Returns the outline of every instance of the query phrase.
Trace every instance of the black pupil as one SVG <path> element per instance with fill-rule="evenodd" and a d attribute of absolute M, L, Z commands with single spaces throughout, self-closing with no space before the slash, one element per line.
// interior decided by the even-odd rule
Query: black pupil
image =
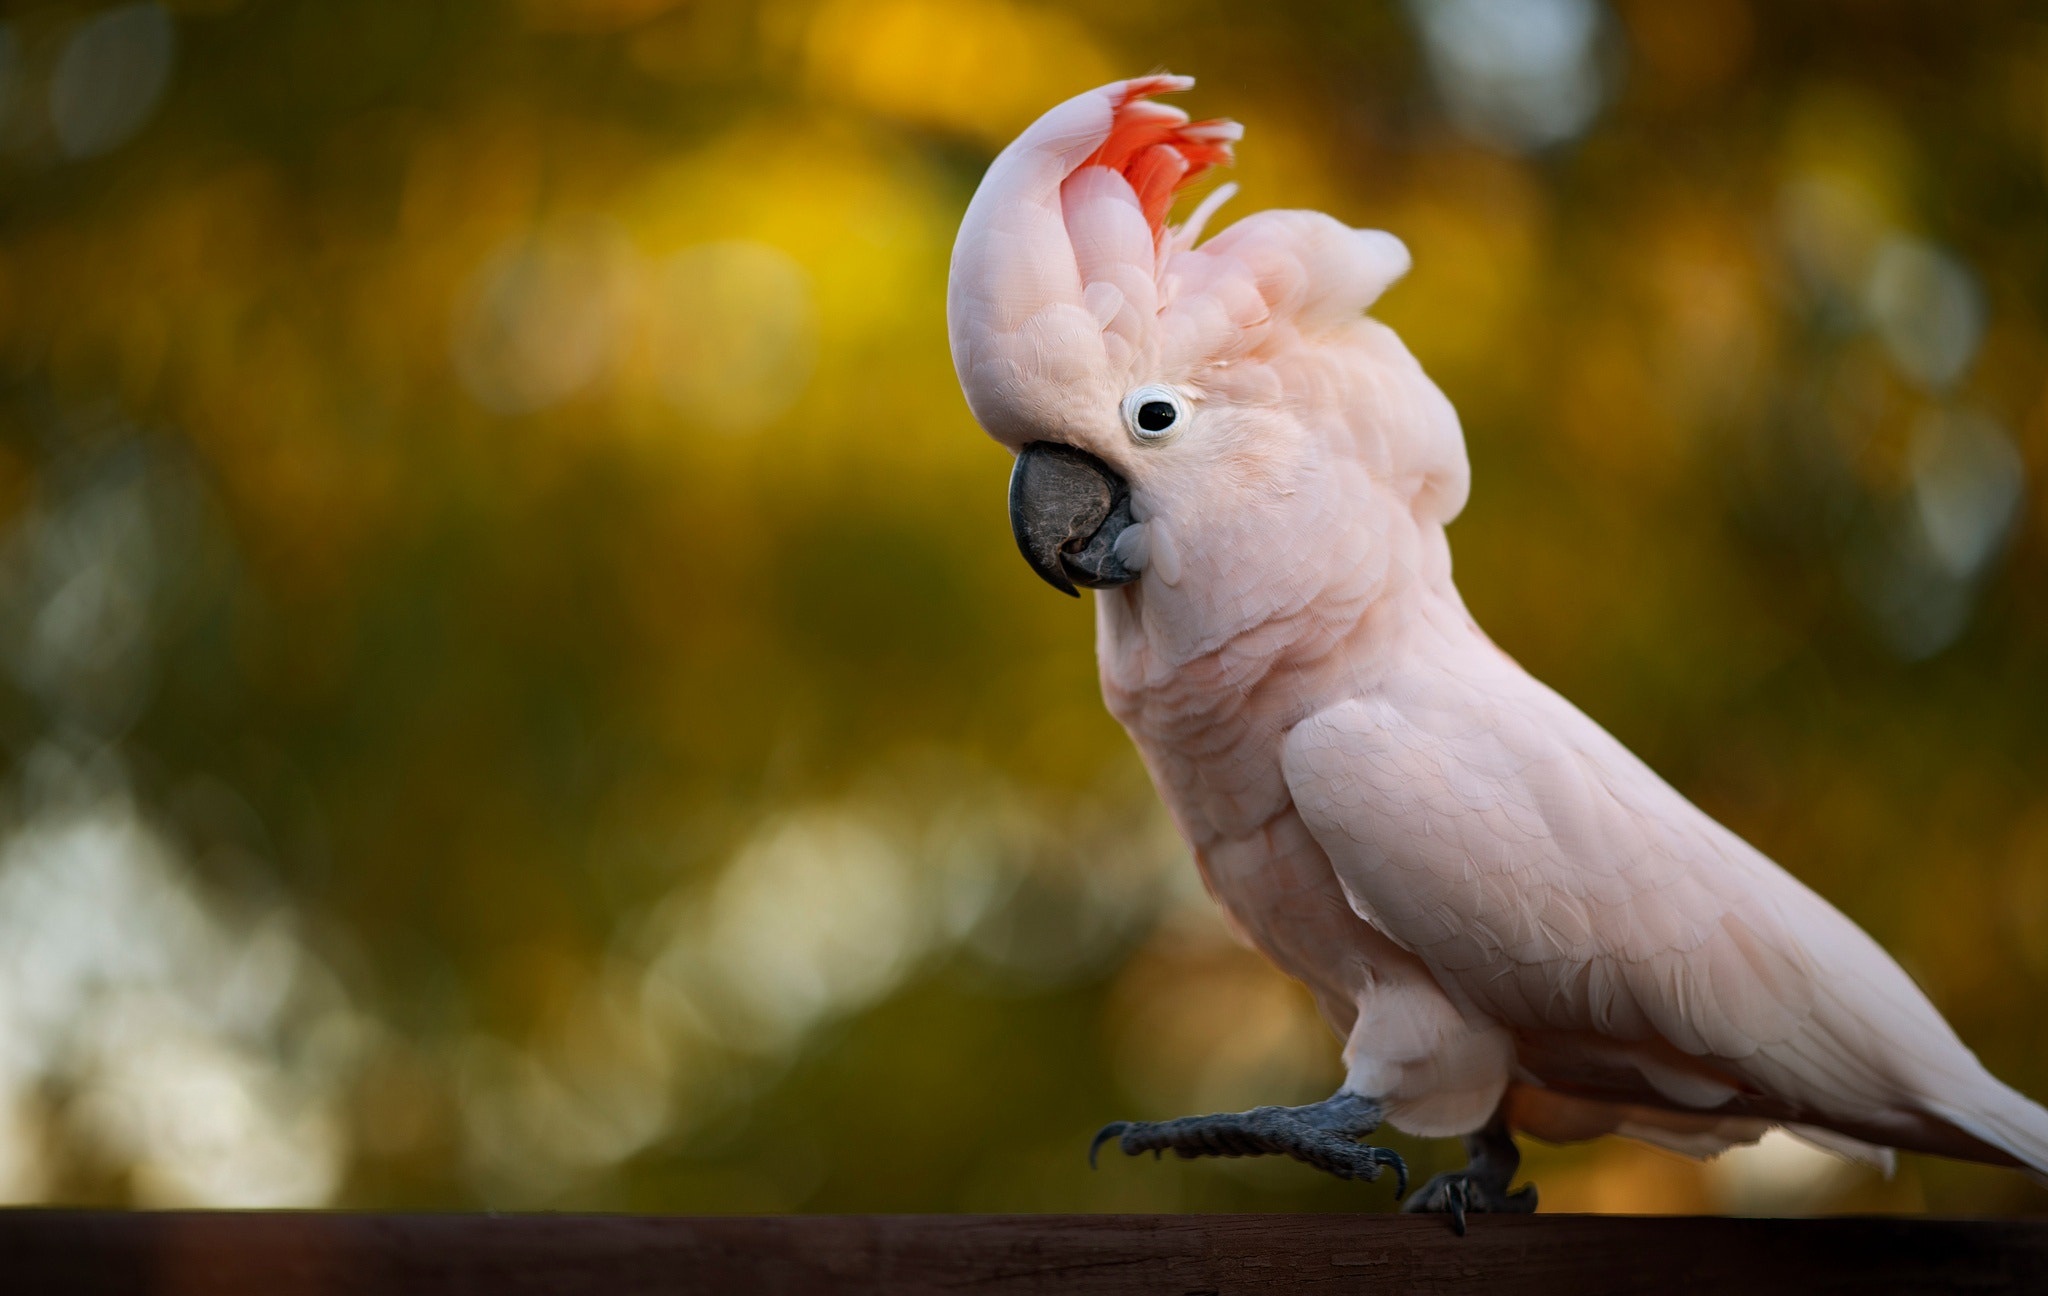
<path fill-rule="evenodd" d="M 1137 423 L 1142 430 L 1150 432 L 1163 431 L 1172 426 L 1176 418 L 1174 406 L 1168 402 L 1155 400 L 1146 402 L 1141 405 L 1137 413 Z"/>

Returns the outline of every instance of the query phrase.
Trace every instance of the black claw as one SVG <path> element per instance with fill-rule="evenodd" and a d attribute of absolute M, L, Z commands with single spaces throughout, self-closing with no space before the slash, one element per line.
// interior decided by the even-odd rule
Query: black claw
<path fill-rule="evenodd" d="M 1475 1213 L 1530 1213 L 1535 1210 L 1537 1197 L 1534 1185 L 1527 1185 L 1512 1193 L 1506 1192 L 1494 1176 L 1469 1169 L 1441 1175 L 1422 1188 L 1403 1208 L 1407 1213 L 1442 1213 L 1458 1236 L 1466 1235 L 1469 1215 Z"/>
<path fill-rule="evenodd" d="M 1520 1165 L 1520 1157 L 1505 1119 L 1497 1113 L 1493 1121 L 1463 1139 L 1470 1161 L 1464 1169 L 1437 1175 L 1418 1190 L 1417 1195 L 1402 1206 L 1405 1213 L 1444 1213 L 1455 1233 L 1464 1237 L 1470 1213 L 1530 1213 L 1536 1209 L 1537 1197 L 1533 1184 L 1510 1193 L 1507 1189 Z"/>
<path fill-rule="evenodd" d="M 1097 1169 L 1097 1154 L 1103 1143 L 1120 1136 L 1130 1128 L 1130 1122 L 1115 1121 L 1105 1125 L 1094 1137 L 1088 1149 L 1088 1160 L 1091 1170 Z"/>

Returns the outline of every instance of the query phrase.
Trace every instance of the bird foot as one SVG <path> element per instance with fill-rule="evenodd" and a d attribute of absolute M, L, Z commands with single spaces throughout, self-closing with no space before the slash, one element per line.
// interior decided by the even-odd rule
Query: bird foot
<path fill-rule="evenodd" d="M 1486 1169 L 1470 1167 L 1463 1170 L 1439 1174 L 1430 1180 L 1402 1205 L 1404 1213 L 1442 1213 L 1449 1217 L 1453 1229 L 1460 1237 L 1466 1234 L 1466 1214 L 1471 1213 L 1533 1213 L 1537 1208 L 1537 1190 L 1531 1183 L 1512 1193 L 1507 1191 L 1506 1179 Z"/>
<path fill-rule="evenodd" d="M 1383 1113 L 1377 1102 L 1342 1092 L 1330 1099 L 1300 1107 L 1265 1106 L 1243 1112 L 1196 1116 L 1157 1122 L 1112 1122 L 1097 1133 L 1088 1151 L 1091 1168 L 1101 1145 L 1114 1139 L 1126 1155 L 1172 1150 L 1181 1158 L 1285 1155 L 1343 1179 L 1376 1180 L 1385 1168 L 1395 1171 L 1397 1199 L 1406 1192 L 1407 1172 L 1403 1159 L 1391 1150 L 1357 1142 L 1378 1127 Z"/>

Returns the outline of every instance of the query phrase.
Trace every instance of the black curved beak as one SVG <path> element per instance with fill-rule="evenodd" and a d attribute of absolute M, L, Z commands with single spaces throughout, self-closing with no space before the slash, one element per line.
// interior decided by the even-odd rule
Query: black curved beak
<path fill-rule="evenodd" d="M 1039 576 L 1067 595 L 1079 597 L 1075 585 L 1107 589 L 1129 583 L 1140 575 L 1119 560 L 1112 549 L 1118 536 L 1134 522 L 1127 483 L 1093 454 L 1059 443 L 1037 442 L 1026 445 L 1017 458 L 1010 483 L 1009 504 L 1013 531 L 1022 555 Z"/>

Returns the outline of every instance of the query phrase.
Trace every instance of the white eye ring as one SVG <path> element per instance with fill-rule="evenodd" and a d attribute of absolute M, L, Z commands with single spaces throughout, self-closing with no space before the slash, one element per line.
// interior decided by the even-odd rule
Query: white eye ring
<path fill-rule="evenodd" d="M 1148 384 L 1132 391 L 1122 401 L 1121 412 L 1124 423 L 1131 436 L 1144 443 L 1159 443 L 1177 434 L 1187 423 L 1190 412 L 1186 399 L 1172 388 L 1156 384 Z M 1165 405 L 1167 410 L 1156 408 Z"/>

